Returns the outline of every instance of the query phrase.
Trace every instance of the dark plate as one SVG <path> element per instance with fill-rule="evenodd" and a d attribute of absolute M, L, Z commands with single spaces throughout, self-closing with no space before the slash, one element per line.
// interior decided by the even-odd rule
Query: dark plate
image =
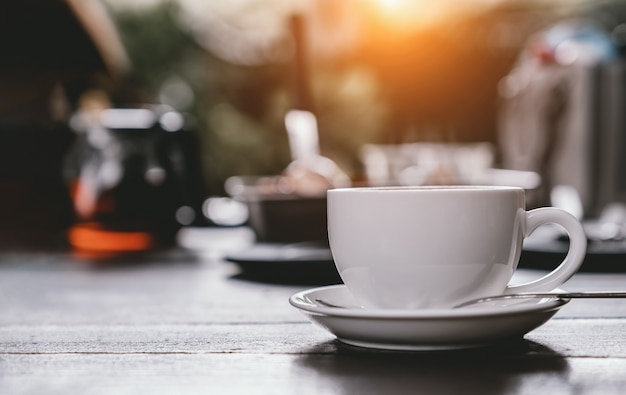
<path fill-rule="evenodd" d="M 289 244 L 269 243 L 257 243 L 248 248 L 227 255 L 226 260 L 237 264 L 243 272 L 239 277 L 266 282 L 297 284 L 340 284 L 341 280 L 335 267 L 330 249 L 325 243 L 316 243 L 302 242 Z"/>
<path fill-rule="evenodd" d="M 555 268 L 564 258 L 568 249 L 568 241 L 552 237 L 533 237 L 532 235 L 524 241 L 523 251 L 520 260 L 520 267 L 551 270 Z M 584 272 L 626 272 L 626 240 L 618 241 L 589 241 L 585 259 L 579 271 Z"/>

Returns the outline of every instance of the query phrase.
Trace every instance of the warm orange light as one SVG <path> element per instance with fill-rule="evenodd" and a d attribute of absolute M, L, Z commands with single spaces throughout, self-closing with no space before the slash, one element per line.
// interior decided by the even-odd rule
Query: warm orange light
<path fill-rule="evenodd" d="M 422 24 L 425 18 L 427 18 L 431 8 L 430 1 L 422 0 L 369 0 L 369 11 L 371 15 L 371 20 L 387 31 L 401 31 L 414 28 Z"/>
<path fill-rule="evenodd" d="M 102 228 L 98 223 L 81 223 L 71 227 L 68 234 L 68 239 L 71 245 L 76 248 L 81 250 L 119 252 L 142 251 L 149 249 L 153 246 L 153 238 L 150 234 L 145 232 L 119 231 L 113 231 Z"/>
<path fill-rule="evenodd" d="M 438 23 L 454 14 L 467 12 L 480 7 L 484 2 L 480 0 L 474 2 L 468 2 L 464 0 L 440 0 L 436 1 L 430 0 L 369 0 L 369 8 L 375 19 L 383 26 L 390 30 L 412 30 Z"/>
<path fill-rule="evenodd" d="M 396 10 L 402 7 L 403 3 L 407 2 L 405 0 L 376 0 L 382 9 L 391 10 Z"/>

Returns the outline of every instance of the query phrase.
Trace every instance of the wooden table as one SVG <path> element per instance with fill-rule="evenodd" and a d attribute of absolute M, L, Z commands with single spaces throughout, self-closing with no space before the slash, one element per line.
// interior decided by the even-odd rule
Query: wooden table
<path fill-rule="evenodd" d="M 348 394 L 626 394 L 626 300 L 574 300 L 551 320 L 521 340 L 496 347 L 465 351 L 420 353 L 382 352 L 341 345 L 331 334 L 313 325 L 286 301 L 290 295 L 309 286 L 268 284 L 239 277 L 238 267 L 219 258 L 226 248 L 237 248 L 232 242 L 243 235 L 236 230 L 196 233 L 194 242 L 188 244 L 202 249 L 175 248 L 135 259 L 93 263 L 64 252 L 0 252 L 0 395 L 17 394 Z M 579 273 L 564 287 L 570 290 L 626 289 L 626 274 Z M 521 276 L 539 274 L 525 270 Z"/>

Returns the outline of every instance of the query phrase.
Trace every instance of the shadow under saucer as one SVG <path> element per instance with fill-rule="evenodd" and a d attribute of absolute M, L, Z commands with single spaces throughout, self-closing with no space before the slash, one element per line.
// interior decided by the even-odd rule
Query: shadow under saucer
<path fill-rule="evenodd" d="M 329 388 L 331 393 L 360 394 L 377 394 L 381 393 L 408 394 L 422 393 L 429 394 L 479 394 L 484 395 L 499 394 L 517 387 L 523 382 L 533 377 L 540 382 L 567 381 L 569 366 L 565 358 L 544 345 L 526 340 L 519 339 L 509 342 L 496 343 L 487 347 L 468 350 L 454 350 L 439 352 L 414 352 L 375 350 L 348 346 L 335 341 L 338 346 L 336 354 L 307 354 L 298 359 L 293 369 L 299 374 L 314 374 L 320 388 Z"/>

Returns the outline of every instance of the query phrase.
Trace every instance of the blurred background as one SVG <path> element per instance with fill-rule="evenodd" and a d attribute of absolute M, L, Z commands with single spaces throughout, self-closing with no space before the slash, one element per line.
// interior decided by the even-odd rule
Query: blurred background
<path fill-rule="evenodd" d="M 580 217 L 597 217 L 608 204 L 624 201 L 626 188 L 621 151 L 624 146 L 622 57 L 626 36 L 626 5 L 623 1 L 495 0 L 240 0 L 234 1 L 166 0 L 24 0 L 5 4 L 0 15 L 0 242 L 7 246 L 76 246 L 87 249 L 106 248 L 107 243 L 131 250 L 170 240 L 181 226 L 237 225 L 247 218 L 232 201 L 218 199 L 232 197 L 269 175 L 268 187 L 284 192 L 285 184 L 271 177 L 304 175 L 304 184 L 291 184 L 289 191 L 315 196 L 336 185 L 408 185 L 453 183 L 516 184 L 529 190 L 529 207 L 555 203 L 568 208 Z M 291 166 L 308 151 L 334 165 L 327 174 L 310 166 Z M 291 134 L 291 128 L 313 131 L 311 143 L 300 141 Z M 325 178 L 317 190 L 305 190 L 319 180 L 311 174 Z"/>

